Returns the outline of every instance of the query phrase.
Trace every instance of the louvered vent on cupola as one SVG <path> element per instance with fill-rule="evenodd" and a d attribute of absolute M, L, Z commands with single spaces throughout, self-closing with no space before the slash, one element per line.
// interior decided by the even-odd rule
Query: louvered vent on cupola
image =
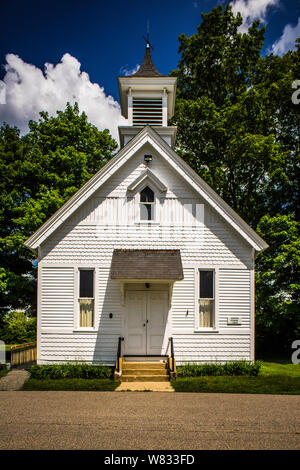
<path fill-rule="evenodd" d="M 163 113 L 162 106 L 162 98 L 151 98 L 153 99 L 145 98 L 133 98 L 132 106 L 133 114 L 133 126 L 143 126 L 147 125 L 156 126 L 162 126 Z"/>

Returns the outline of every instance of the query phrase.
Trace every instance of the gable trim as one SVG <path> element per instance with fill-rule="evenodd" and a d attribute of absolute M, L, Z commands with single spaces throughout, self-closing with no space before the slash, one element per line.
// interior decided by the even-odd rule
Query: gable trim
<path fill-rule="evenodd" d="M 150 143 L 153 147 L 170 165 L 179 174 L 238 232 L 256 251 L 262 251 L 268 247 L 267 243 L 211 188 L 184 160 L 177 155 L 159 135 L 154 129 L 147 125 L 131 140 L 101 169 L 81 188 L 57 211 L 30 237 L 23 243 L 30 249 L 35 250 L 100 187 L 119 169 L 146 143 Z"/>
<path fill-rule="evenodd" d="M 260 252 L 269 246 L 232 208 L 198 175 L 198 174 L 163 141 L 157 145 L 156 139 L 153 144 L 153 146 L 157 152 L 162 153 L 161 147 L 164 147 L 165 151 L 165 158 L 167 161 L 175 171 L 179 172 L 181 175 L 209 204 L 212 207 L 252 246 L 255 250 Z M 179 166 L 181 171 L 177 171 Z M 156 130 L 150 129 L 154 132 Z"/>
<path fill-rule="evenodd" d="M 147 169 L 132 183 L 128 186 L 127 190 L 130 191 L 134 191 L 144 182 L 148 180 L 154 184 L 161 192 L 165 192 L 167 191 L 167 187 L 159 180 L 151 170 Z"/>

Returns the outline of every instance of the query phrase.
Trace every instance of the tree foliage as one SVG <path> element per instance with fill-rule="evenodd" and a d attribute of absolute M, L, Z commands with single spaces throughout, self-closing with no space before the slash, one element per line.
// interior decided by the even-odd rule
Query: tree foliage
<path fill-rule="evenodd" d="M 256 265 L 256 326 L 257 332 L 256 337 L 257 347 L 259 352 L 265 351 L 271 354 L 275 351 L 282 353 L 291 352 L 291 344 L 300 335 L 300 243 L 299 232 L 300 224 L 295 221 L 291 215 L 280 215 L 273 217 L 266 215 L 261 219 L 256 231 L 269 243 L 269 248 L 258 257 Z"/>
<path fill-rule="evenodd" d="M 170 73 L 178 78 L 177 100 L 174 117 L 170 123 L 178 126 L 177 141 L 177 151 L 205 181 L 209 183 L 226 202 L 263 236 L 271 247 L 257 259 L 258 272 L 256 285 L 257 307 L 257 335 L 259 348 L 264 349 L 263 337 L 278 338 L 277 350 L 290 347 L 289 341 L 300 334 L 298 319 L 299 313 L 296 293 L 298 288 L 295 277 L 299 275 L 299 235 L 300 199 L 299 195 L 300 151 L 300 106 L 292 102 L 292 82 L 300 77 L 300 41 L 295 51 L 289 51 L 281 57 L 271 54 L 263 56 L 261 52 L 264 42 L 265 29 L 255 20 L 246 34 L 238 31 L 243 19 L 240 14 L 234 15 L 229 4 L 224 8 L 220 5 L 207 14 L 202 14 L 202 21 L 195 34 L 188 37 L 183 34 L 179 37 L 180 60 L 177 69 Z M 286 233 L 286 241 L 280 239 L 280 226 Z"/>
<path fill-rule="evenodd" d="M 6 313 L 2 319 L 1 340 L 8 344 L 20 344 L 29 342 L 36 341 L 36 317 L 28 317 L 24 312 L 20 311 L 16 312 L 12 311 Z"/>
<path fill-rule="evenodd" d="M 100 131 L 88 122 L 85 113 L 80 114 L 77 105 L 67 104 L 65 111 L 58 111 L 56 117 L 51 117 L 45 112 L 41 112 L 39 121 L 30 121 L 28 134 L 20 138 L 18 129 L 4 124 L 0 129 L 0 251 L 0 313 L 12 309 L 25 309 L 31 313 L 35 312 L 36 286 L 36 274 L 35 255 L 24 246 L 24 241 L 46 220 L 58 209 L 92 176 L 109 160 L 117 145 L 110 135 L 108 130 Z"/>

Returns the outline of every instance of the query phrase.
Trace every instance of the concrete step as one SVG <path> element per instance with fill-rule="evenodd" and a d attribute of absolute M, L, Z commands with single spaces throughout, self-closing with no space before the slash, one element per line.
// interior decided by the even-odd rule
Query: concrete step
<path fill-rule="evenodd" d="M 126 369 L 149 369 L 153 370 L 154 369 L 163 370 L 167 368 L 167 363 L 161 362 L 128 362 L 124 361 L 122 366 L 123 370 Z"/>
<path fill-rule="evenodd" d="M 169 376 L 167 375 L 143 375 L 129 374 L 124 376 L 122 373 L 121 380 L 123 382 L 133 382 L 138 381 L 151 382 L 155 381 L 160 382 L 169 381 Z"/>
<path fill-rule="evenodd" d="M 169 371 L 166 368 L 162 369 L 157 369 L 159 368 L 154 369 L 146 368 L 140 368 L 136 369 L 132 368 L 123 368 L 122 373 L 123 376 L 128 375 L 168 375 Z"/>
<path fill-rule="evenodd" d="M 168 358 L 168 356 L 122 356 L 124 357 L 124 361 L 129 362 L 167 362 Z"/>

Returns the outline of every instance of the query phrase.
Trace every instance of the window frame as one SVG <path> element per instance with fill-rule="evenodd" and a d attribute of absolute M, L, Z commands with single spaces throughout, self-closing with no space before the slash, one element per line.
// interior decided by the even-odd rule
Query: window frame
<path fill-rule="evenodd" d="M 140 189 L 138 191 L 138 204 L 139 210 L 138 217 L 139 223 L 143 224 L 144 223 L 155 223 L 157 220 L 157 201 L 156 192 L 151 185 L 147 184 L 147 181 L 144 186 Z M 146 203 L 152 207 L 151 213 L 153 210 L 153 218 L 149 219 L 142 219 L 141 216 L 141 205 L 145 205 Z M 142 202 L 141 199 L 141 194 L 143 190 L 147 188 L 148 187 L 153 193 L 153 202 Z"/>
<path fill-rule="evenodd" d="M 218 297 L 219 271 L 215 266 L 202 266 L 196 268 L 195 279 L 195 325 L 195 331 L 200 332 L 207 333 L 212 332 L 214 333 L 218 331 L 218 307 L 219 301 Z M 213 272 L 213 293 L 214 297 L 208 300 L 213 300 L 212 326 L 208 327 L 200 327 L 199 315 L 200 303 L 201 298 L 200 297 L 200 271 L 209 271 Z"/>
<path fill-rule="evenodd" d="M 96 285 L 96 269 L 93 267 L 89 267 L 83 266 L 85 267 L 77 267 L 77 278 L 76 295 L 75 299 L 76 303 L 76 318 L 74 328 L 78 331 L 95 331 L 96 329 L 96 300 L 95 289 Z M 80 299 L 93 299 L 93 325 L 86 327 L 80 326 Z M 93 297 L 80 297 L 80 271 L 93 271 Z"/>

